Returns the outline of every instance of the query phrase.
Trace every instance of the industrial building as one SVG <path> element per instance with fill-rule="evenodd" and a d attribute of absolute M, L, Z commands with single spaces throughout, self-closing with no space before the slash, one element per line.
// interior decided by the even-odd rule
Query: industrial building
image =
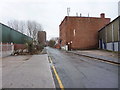
<path fill-rule="evenodd" d="M 120 16 L 118 16 L 118 17 L 104 27 L 99 31 L 99 48 L 102 49 L 113 51 L 120 51 Z"/>
<path fill-rule="evenodd" d="M 73 16 L 66 16 L 59 26 L 60 38 L 60 44 L 61 48 L 68 50 L 83 49 L 94 49 L 98 48 L 98 30 L 99 30 L 110 22 L 110 18 L 105 18 L 105 14 L 101 12 L 100 17 L 89 17 Z"/>
<path fill-rule="evenodd" d="M 32 41 L 32 38 L 18 31 L 17 31 L 12 28 L 11 28 L 8 26 L 1 23 L 0 22 L 0 27 L 1 27 L 0 31 L 2 34 L 1 33 L 2 41 L 1 39 L 2 43 L 8 43 L 21 44 L 25 44 L 27 40 L 28 41 Z"/>
<path fill-rule="evenodd" d="M 46 32 L 44 31 L 38 31 L 38 42 L 42 45 L 46 45 Z"/>
<path fill-rule="evenodd" d="M 0 57 L 2 57 L 10 55 L 12 53 L 13 53 L 14 50 L 25 49 L 26 47 L 25 43 L 29 41 L 32 41 L 32 38 L 15 30 L 9 27 L 8 26 L 1 23 L 0 24 Z"/>

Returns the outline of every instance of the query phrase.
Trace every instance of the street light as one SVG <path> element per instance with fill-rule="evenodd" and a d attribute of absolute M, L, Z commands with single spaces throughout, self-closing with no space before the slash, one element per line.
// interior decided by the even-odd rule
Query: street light
<path fill-rule="evenodd" d="M 70 49 L 71 51 L 71 47 L 72 41 L 68 42 L 69 51 Z"/>

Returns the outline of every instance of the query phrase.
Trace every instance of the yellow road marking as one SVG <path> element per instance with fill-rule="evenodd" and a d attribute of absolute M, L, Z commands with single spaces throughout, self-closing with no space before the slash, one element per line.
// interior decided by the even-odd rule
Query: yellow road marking
<path fill-rule="evenodd" d="M 51 64 L 52 62 L 52 61 L 49 55 L 48 58 L 48 59 Z"/>
<path fill-rule="evenodd" d="M 51 59 L 50 57 L 50 63 L 53 63 Z"/>
<path fill-rule="evenodd" d="M 59 85 L 61 89 L 62 90 L 64 90 L 64 87 L 60 79 L 59 75 L 58 75 L 56 70 L 54 66 L 52 64 L 52 68 L 58 81 Z"/>
<path fill-rule="evenodd" d="M 64 90 L 64 87 L 60 78 L 53 64 L 52 67 L 52 68 L 56 77 L 57 80 L 61 89 L 62 90 Z M 49 56 L 50 63 L 53 63 L 51 58 Z"/>

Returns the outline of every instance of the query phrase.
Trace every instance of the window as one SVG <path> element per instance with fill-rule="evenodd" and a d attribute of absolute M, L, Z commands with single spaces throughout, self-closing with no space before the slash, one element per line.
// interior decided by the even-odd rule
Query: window
<path fill-rule="evenodd" d="M 73 31 L 74 37 L 76 33 L 76 32 L 75 28 Z"/>

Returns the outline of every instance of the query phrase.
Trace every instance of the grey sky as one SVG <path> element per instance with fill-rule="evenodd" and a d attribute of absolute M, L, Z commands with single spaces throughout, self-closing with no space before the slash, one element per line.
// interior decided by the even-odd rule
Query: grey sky
<path fill-rule="evenodd" d="M 107 18 L 108 17 L 112 19 L 112 20 L 116 18 L 118 15 L 118 1 L 120 0 L 0 0 L 0 22 L 6 24 L 8 23 L 6 22 L 12 19 L 23 20 L 34 20 L 42 24 L 42 25 L 44 29 L 47 33 L 47 39 L 49 39 L 53 37 L 58 37 L 59 35 L 59 25 L 64 18 L 67 14 L 67 7 L 71 7 L 70 16 L 76 16 L 76 12 L 81 13 L 83 17 L 84 16 L 88 16 L 88 12 L 90 17 L 99 17 L 100 15 L 100 13 L 105 13 Z"/>

